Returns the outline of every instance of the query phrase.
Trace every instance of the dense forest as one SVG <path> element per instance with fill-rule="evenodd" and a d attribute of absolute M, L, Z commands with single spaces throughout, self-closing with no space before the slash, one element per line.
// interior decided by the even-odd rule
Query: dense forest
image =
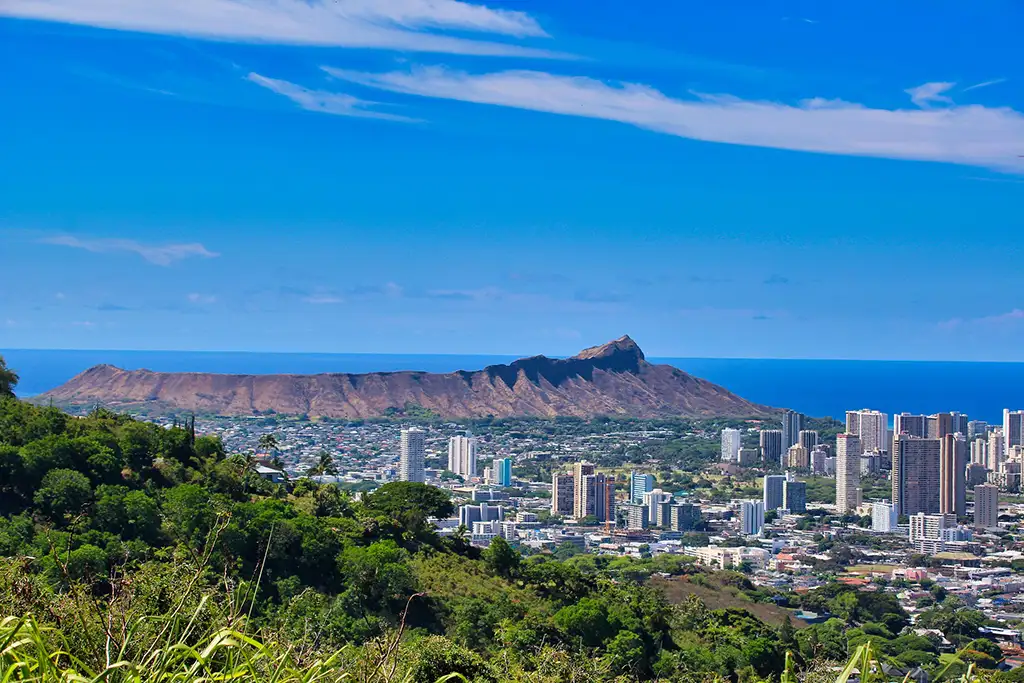
<path fill-rule="evenodd" d="M 696 584 L 712 580 L 733 586 L 743 601 L 775 604 L 784 598 L 755 589 L 741 573 L 704 571 L 683 557 L 634 559 L 582 556 L 561 560 L 547 553 L 525 557 L 500 538 L 483 551 L 469 545 L 464 535 L 438 536 L 428 518 L 449 516 L 454 506 L 445 491 L 422 484 L 391 482 L 357 500 L 332 485 L 318 486 L 306 480 L 276 485 L 257 476 L 246 456 L 227 454 L 218 439 L 196 434 L 191 424 L 167 429 L 102 410 L 78 417 L 21 402 L 12 395 L 17 378 L 0 363 L 0 617 L 0 641 L 12 646 L 0 653 L 0 678 L 19 670 L 18 680 L 44 680 L 47 667 L 81 675 L 180 666 L 229 677 L 269 680 L 294 680 L 436 681 L 452 673 L 467 681 L 779 680 L 790 650 L 798 668 L 846 658 L 851 645 L 873 638 L 897 659 L 928 663 L 937 649 L 928 639 L 900 640 L 907 617 L 890 595 L 861 593 L 837 584 L 801 597 L 803 606 L 830 610 L 841 618 L 796 631 L 789 619 L 771 626 L 740 607 L 711 608 L 694 594 L 671 599 L 649 578 Z M 978 623 L 965 621 L 963 646 L 975 652 Z"/>

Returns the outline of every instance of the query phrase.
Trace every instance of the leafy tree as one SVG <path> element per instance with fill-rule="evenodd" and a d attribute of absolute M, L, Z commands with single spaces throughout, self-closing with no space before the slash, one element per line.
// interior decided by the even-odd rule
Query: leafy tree
<path fill-rule="evenodd" d="M 67 522 L 67 517 L 82 512 L 91 499 L 92 489 L 88 478 L 80 472 L 69 469 L 53 469 L 43 477 L 42 485 L 34 495 L 34 502 L 47 517 L 56 524 L 63 524 Z"/>
<path fill-rule="evenodd" d="M 392 541 L 385 540 L 376 542 L 366 547 L 347 547 L 338 558 L 340 571 L 349 585 L 349 590 L 364 611 L 377 611 L 387 607 L 398 608 L 413 591 L 414 580 L 408 565 L 408 553 Z"/>
<path fill-rule="evenodd" d="M 107 576 L 107 554 L 100 548 L 89 544 L 85 544 L 75 549 L 69 554 L 66 567 L 69 579 L 92 582 L 99 578 Z"/>
<path fill-rule="evenodd" d="M 639 677 L 646 666 L 646 652 L 644 643 L 640 636 L 630 631 L 622 630 L 607 644 L 605 657 L 611 670 L 615 673 L 626 676 Z"/>
<path fill-rule="evenodd" d="M 498 536 L 493 539 L 484 554 L 484 560 L 493 573 L 506 578 L 511 578 L 518 573 L 521 560 L 520 554 L 508 544 L 504 538 Z"/>
<path fill-rule="evenodd" d="M 0 355 L 0 398 L 7 397 L 14 398 L 14 390 L 19 381 L 19 376 L 13 370 L 8 367 L 4 358 Z"/>
<path fill-rule="evenodd" d="M 163 505 L 164 519 L 172 537 L 194 547 L 200 547 L 212 529 L 216 519 L 216 513 L 209 493 L 200 486 L 192 484 L 182 484 L 167 491 Z"/>
<path fill-rule="evenodd" d="M 608 617 L 608 610 L 604 603 L 593 598 L 584 598 L 576 604 L 564 607 L 555 614 L 554 619 L 555 624 L 571 638 L 589 647 L 595 647 L 599 646 L 614 633 Z"/>
<path fill-rule="evenodd" d="M 383 485 L 375 491 L 364 496 L 364 507 L 371 511 L 385 514 L 400 522 L 407 529 L 416 534 L 425 530 L 427 517 L 447 518 L 455 511 L 447 492 L 429 485 L 415 482 L 392 482 Z"/>

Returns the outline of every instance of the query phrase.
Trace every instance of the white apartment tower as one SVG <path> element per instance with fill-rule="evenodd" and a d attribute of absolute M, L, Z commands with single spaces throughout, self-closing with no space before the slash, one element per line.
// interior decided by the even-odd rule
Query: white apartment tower
<path fill-rule="evenodd" d="M 463 436 L 454 436 L 450 438 L 448 449 L 448 470 L 467 479 L 477 476 L 477 440 L 468 433 Z"/>
<path fill-rule="evenodd" d="M 837 435 L 836 464 L 836 504 L 839 512 L 843 514 L 856 508 L 861 503 L 860 475 L 861 471 L 860 458 L 863 450 L 860 443 L 860 436 L 853 434 L 846 433 Z"/>
<path fill-rule="evenodd" d="M 1006 459 L 1005 441 L 1002 429 L 996 428 L 989 432 L 988 439 L 988 469 L 995 471 L 1002 471 L 1002 464 Z"/>
<path fill-rule="evenodd" d="M 871 453 L 877 451 L 889 451 L 891 446 L 887 443 L 888 427 L 888 418 L 887 414 L 875 410 L 864 409 L 855 411 L 846 411 L 846 432 L 860 436 L 861 447 L 864 453 Z"/>
<path fill-rule="evenodd" d="M 748 501 L 742 501 L 740 505 L 740 520 L 741 532 L 745 535 L 755 535 L 760 534 L 764 524 L 765 516 L 764 502 L 755 500 Z"/>
<path fill-rule="evenodd" d="M 425 483 L 424 457 L 425 453 L 425 432 L 418 428 L 401 429 L 399 475 L 401 481 Z"/>
<path fill-rule="evenodd" d="M 896 507 L 893 503 L 881 502 L 872 504 L 872 530 L 876 532 L 885 533 L 893 532 L 897 528 L 898 518 Z"/>
<path fill-rule="evenodd" d="M 739 452 L 741 447 L 742 435 L 740 430 L 731 428 L 727 428 L 722 430 L 721 439 L 721 460 L 724 462 L 737 462 L 739 457 Z"/>

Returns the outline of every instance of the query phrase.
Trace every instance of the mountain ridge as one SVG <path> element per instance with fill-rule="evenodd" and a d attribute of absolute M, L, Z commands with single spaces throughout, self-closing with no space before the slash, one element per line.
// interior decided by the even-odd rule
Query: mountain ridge
<path fill-rule="evenodd" d="M 475 370 L 435 373 L 411 370 L 394 372 L 250 375 L 191 372 L 155 372 L 147 369 L 127 370 L 106 364 L 95 365 L 38 398 L 66 405 L 94 405 L 168 413 L 185 411 L 234 416 L 272 413 L 355 419 L 376 417 L 414 404 L 446 418 L 594 416 L 669 417 L 754 417 L 775 414 L 775 409 L 747 401 L 724 388 L 668 365 L 651 365 L 636 342 L 627 335 L 601 345 L 590 347 L 567 359 L 538 355 Z"/>

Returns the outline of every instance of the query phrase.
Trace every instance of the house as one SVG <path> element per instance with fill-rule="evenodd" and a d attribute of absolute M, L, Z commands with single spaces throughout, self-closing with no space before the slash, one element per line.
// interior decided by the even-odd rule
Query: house
<path fill-rule="evenodd" d="M 273 483 L 281 483 L 285 482 L 287 477 L 283 471 L 262 465 L 257 465 L 254 469 L 257 475 L 264 479 L 271 481 Z"/>

